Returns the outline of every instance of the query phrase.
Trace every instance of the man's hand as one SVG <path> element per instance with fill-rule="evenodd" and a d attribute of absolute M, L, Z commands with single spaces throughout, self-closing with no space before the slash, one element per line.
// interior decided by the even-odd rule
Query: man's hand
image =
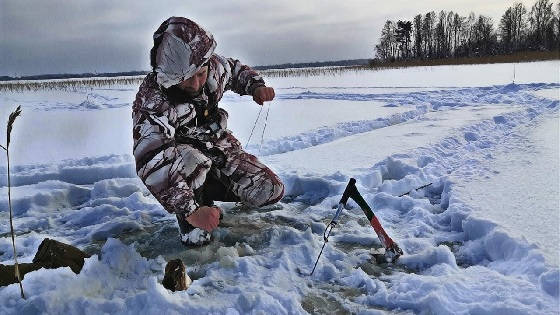
<path fill-rule="evenodd" d="M 262 106 L 264 102 L 271 101 L 274 99 L 275 95 L 274 89 L 271 87 L 262 86 L 257 88 L 256 88 L 253 93 L 253 100 L 258 104 Z"/>
<path fill-rule="evenodd" d="M 215 229 L 218 225 L 220 216 L 220 211 L 218 207 L 214 207 L 202 206 L 185 219 L 192 225 L 210 232 Z"/>

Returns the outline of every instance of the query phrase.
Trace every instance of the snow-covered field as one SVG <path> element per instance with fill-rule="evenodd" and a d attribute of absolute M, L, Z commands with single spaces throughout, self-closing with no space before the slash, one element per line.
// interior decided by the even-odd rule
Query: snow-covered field
<path fill-rule="evenodd" d="M 367 72 L 349 72 L 336 76 L 267 79 L 276 88 L 277 100 L 272 101 L 264 137 L 263 128 L 268 104 L 263 111 L 247 149 L 276 171 L 287 185 L 286 196 L 280 203 L 260 209 L 246 209 L 230 203 L 219 204 L 227 211 L 211 245 L 189 250 L 180 245 L 174 216 L 165 212 L 136 177 L 132 155 L 131 104 L 138 87 L 89 88 L 73 91 L 2 92 L 0 114 L 4 122 L 16 105 L 22 104 L 23 114 L 15 123 L 10 151 L 13 203 L 19 262 L 30 262 L 41 241 L 47 237 L 73 244 L 92 254 L 78 276 L 68 268 L 35 271 L 26 275 L 23 284 L 28 300 L 21 300 L 17 283 L 0 289 L 0 314 L 65 313 L 267 314 L 334 313 L 383 314 L 558 314 L 559 308 L 560 259 L 559 144 L 560 61 L 516 64 L 516 84 L 512 84 L 513 64 L 425 67 Z M 350 177 L 357 178 L 358 188 L 388 232 L 406 252 L 395 264 L 377 264 L 370 254 L 382 247 L 360 208 L 352 201 L 336 226 L 312 277 L 303 274 L 310 271 L 323 244 L 322 234 Z M 220 105 L 230 113 L 229 127 L 245 146 L 260 109 L 250 98 L 227 93 Z M 0 264 L 13 264 L 7 207 L 6 160 L 2 155 L 0 185 Z M 172 293 L 161 286 L 165 262 L 180 257 L 194 282 L 187 291 Z M 428 183 L 433 185 L 405 196 L 398 195 Z"/>

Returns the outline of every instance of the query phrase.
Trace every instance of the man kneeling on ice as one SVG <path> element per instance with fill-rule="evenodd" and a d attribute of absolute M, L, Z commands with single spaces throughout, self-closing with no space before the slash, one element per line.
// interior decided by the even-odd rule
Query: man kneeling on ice
<path fill-rule="evenodd" d="M 172 17 L 162 23 L 153 35 L 154 45 L 150 52 L 152 72 L 147 75 L 140 87 L 133 105 L 133 134 L 134 142 L 133 153 L 135 157 L 137 173 L 149 190 L 167 211 L 176 215 L 183 245 L 201 245 L 211 241 L 211 231 L 217 227 L 222 216 L 221 209 L 214 205 L 212 201 L 234 201 L 257 207 L 275 203 L 283 197 L 284 185 L 274 173 L 254 156 L 244 151 L 239 142 L 226 127 L 228 113 L 217 105 L 226 90 L 231 90 L 241 95 L 252 95 L 255 102 L 260 105 L 274 98 L 274 88 L 266 87 L 262 78 L 252 69 L 236 60 L 215 54 L 216 43 L 211 34 L 191 20 L 181 17 Z"/>

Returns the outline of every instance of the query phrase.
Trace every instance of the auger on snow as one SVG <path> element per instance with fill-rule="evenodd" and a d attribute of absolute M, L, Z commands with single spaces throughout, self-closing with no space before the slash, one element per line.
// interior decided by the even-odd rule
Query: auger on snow
<path fill-rule="evenodd" d="M 327 242 L 333 228 L 337 225 L 337 221 L 349 198 L 352 198 L 360 207 L 363 211 L 385 249 L 385 255 L 389 260 L 393 262 L 398 259 L 399 256 L 403 255 L 403 252 L 397 244 L 390 238 L 381 225 L 379 221 L 367 203 L 363 198 L 357 189 L 355 179 L 351 178 L 345 189 L 341 199 L 339 201 L 337 210 L 333 218 L 325 229 L 323 234 L 324 242 L 323 246 L 314 266 L 312 271 L 309 275 L 311 276 L 314 272 L 320 257 Z"/>

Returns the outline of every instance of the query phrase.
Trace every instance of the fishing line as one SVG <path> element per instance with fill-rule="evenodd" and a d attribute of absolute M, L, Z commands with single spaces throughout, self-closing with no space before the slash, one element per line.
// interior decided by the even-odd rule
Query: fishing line
<path fill-rule="evenodd" d="M 259 150 L 259 155 L 261 152 L 264 140 L 264 135 L 267 125 L 267 123 L 271 106 L 271 104 L 269 104 L 267 111 L 267 113 L 265 119 L 264 125 L 261 137 L 261 142 Z"/>
<path fill-rule="evenodd" d="M 245 146 L 245 149 L 247 149 L 255 129 L 258 122 L 263 109 L 266 103 L 264 103 L 261 107 L 258 114 L 251 131 L 248 139 Z M 261 135 L 261 145 L 259 150 L 259 154 L 262 148 L 264 137 L 265 130 L 267 126 L 267 122 L 270 110 L 270 105 L 269 105 L 265 119 L 265 121 L 262 134 Z M 230 191 L 233 185 L 233 181 L 230 181 L 230 183 L 226 191 Z"/>
<path fill-rule="evenodd" d="M 249 143 L 254 131 L 260 117 L 262 110 L 264 106 L 263 104 L 260 109 L 257 117 L 254 124 L 249 137 L 246 143 L 245 148 L 247 149 Z"/>

